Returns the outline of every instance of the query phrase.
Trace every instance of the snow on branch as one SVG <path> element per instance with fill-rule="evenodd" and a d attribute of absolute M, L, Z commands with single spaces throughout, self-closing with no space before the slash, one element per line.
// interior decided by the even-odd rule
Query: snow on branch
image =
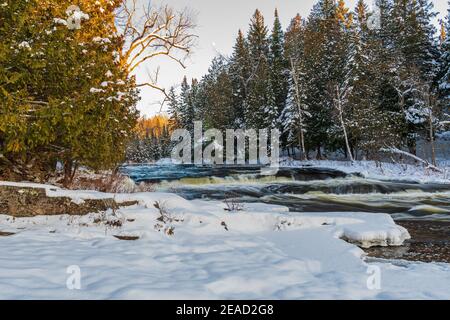
<path fill-rule="evenodd" d="M 437 172 L 444 173 L 444 171 L 437 167 L 431 164 L 427 161 L 417 156 L 405 151 L 399 149 L 395 147 L 388 147 L 386 148 L 381 148 L 380 151 L 383 152 L 402 155 L 413 159 L 419 162 L 424 164 L 427 168 Z"/>

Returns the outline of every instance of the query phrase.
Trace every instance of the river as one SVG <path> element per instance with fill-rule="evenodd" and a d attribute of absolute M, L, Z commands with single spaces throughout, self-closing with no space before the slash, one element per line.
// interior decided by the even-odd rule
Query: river
<path fill-rule="evenodd" d="M 280 168 L 276 174 L 264 175 L 259 167 L 207 167 L 171 165 L 141 165 L 123 167 L 121 171 L 130 177 L 137 183 L 153 183 L 157 191 L 173 192 L 189 200 L 195 199 L 216 200 L 231 200 L 242 203 L 257 202 L 287 206 L 292 212 L 354 212 L 385 213 L 390 214 L 397 223 L 405 227 L 410 231 L 412 238 L 401 247 L 375 248 L 367 250 L 368 255 L 376 258 L 400 259 L 429 262 L 450 262 L 450 184 L 423 184 L 412 181 L 402 181 L 367 179 L 357 174 L 347 174 L 336 170 L 310 167 L 296 168 Z"/>

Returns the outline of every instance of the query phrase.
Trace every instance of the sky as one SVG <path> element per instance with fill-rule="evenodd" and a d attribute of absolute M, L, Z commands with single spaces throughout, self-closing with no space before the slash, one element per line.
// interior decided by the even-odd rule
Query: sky
<path fill-rule="evenodd" d="M 200 79 L 206 73 L 213 58 L 219 54 L 227 55 L 231 54 L 238 30 L 247 31 L 251 17 L 257 7 L 263 14 L 270 30 L 273 23 L 274 9 L 278 8 L 280 19 L 285 29 L 293 18 L 298 12 L 303 18 L 307 16 L 317 0 L 139 0 L 144 4 L 152 1 L 154 6 L 167 4 L 175 9 L 182 10 L 189 7 L 195 14 L 195 21 L 197 26 L 194 32 L 198 37 L 197 44 L 190 56 L 186 61 L 186 69 L 166 57 L 154 60 L 138 70 L 136 74 L 138 82 L 145 80 L 148 74 L 152 74 L 159 65 L 160 69 L 158 84 L 166 88 L 179 85 L 184 76 Z M 138 107 L 142 115 L 148 117 L 160 113 L 163 94 L 156 90 L 145 88 L 140 93 L 141 98 Z M 440 17 L 444 17 L 447 10 L 447 0 L 434 0 L 435 11 L 441 13 Z M 347 6 L 353 9 L 357 0 L 346 0 Z M 371 6 L 372 0 L 365 1 Z"/>

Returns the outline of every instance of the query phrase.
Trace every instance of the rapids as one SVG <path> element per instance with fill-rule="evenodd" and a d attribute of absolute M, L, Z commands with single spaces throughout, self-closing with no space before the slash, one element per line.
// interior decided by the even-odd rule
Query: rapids
<path fill-rule="evenodd" d="M 274 175 L 263 175 L 260 167 L 221 167 L 166 165 L 141 165 L 124 167 L 120 170 L 138 183 L 152 183 L 157 191 L 173 192 L 187 199 L 231 200 L 235 203 L 252 203 L 256 202 L 286 206 L 293 212 L 353 212 L 388 213 L 400 224 L 409 230 L 413 238 L 400 247 L 383 247 L 366 250 L 370 257 L 389 259 L 399 259 L 428 262 L 434 261 L 450 263 L 450 184 L 429 183 L 425 184 L 412 181 L 381 180 L 367 179 L 357 174 L 348 174 L 336 170 L 310 167 L 294 168 L 282 168 Z"/>
<path fill-rule="evenodd" d="M 306 212 L 360 212 L 387 213 L 392 215 L 394 219 L 420 219 L 450 221 L 450 184 L 424 184 L 404 181 L 367 179 L 355 174 L 348 174 L 335 170 L 309 167 L 297 168 L 282 168 L 274 175 L 262 175 L 259 167 L 205 167 L 173 165 L 148 165 L 146 166 L 129 166 L 122 168 L 122 172 L 138 183 L 142 182 L 155 184 L 156 190 L 176 193 L 187 199 L 204 199 L 219 200 L 234 199 L 242 203 L 257 202 L 287 206 L 291 211 Z"/>

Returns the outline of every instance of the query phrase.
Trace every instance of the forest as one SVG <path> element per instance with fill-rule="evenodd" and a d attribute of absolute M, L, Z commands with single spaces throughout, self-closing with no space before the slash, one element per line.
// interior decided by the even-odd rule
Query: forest
<path fill-rule="evenodd" d="M 139 0 L 58 1 L 48 0 L 4 0 L 0 6 L 0 177 L 6 180 L 46 181 L 62 171 L 62 184 L 69 185 L 80 167 L 96 170 L 114 170 L 125 161 L 126 150 L 139 133 L 138 126 L 139 112 L 136 107 L 141 90 L 163 90 L 153 78 L 149 77 L 148 81 L 138 82 L 134 73 L 140 68 L 148 68 L 147 64 L 156 57 L 162 57 L 182 63 L 182 58 L 188 54 L 195 40 L 193 19 L 186 10 L 176 10 L 168 6 L 154 6 L 149 3 L 141 9 Z"/>
<path fill-rule="evenodd" d="M 204 127 L 217 129 L 276 128 L 282 133 L 282 144 L 286 153 L 305 159 L 313 158 L 322 159 L 325 152 L 337 152 L 349 159 L 379 159 L 386 149 L 403 149 L 412 155 L 416 155 L 416 143 L 420 138 L 433 145 L 438 134 L 449 129 L 450 64 L 450 15 L 440 23 L 440 31 L 434 25 L 433 1 L 377 0 L 373 10 L 363 0 L 359 1 L 354 9 L 347 8 L 344 0 L 319 0 L 308 17 L 295 16 L 285 31 L 276 12 L 273 26 L 269 29 L 259 9 L 252 16 L 248 33 L 239 30 L 231 56 L 218 55 L 213 61 L 207 74 L 201 80 L 184 78 L 178 91 L 173 87 L 168 97 L 171 127 L 192 129 L 193 121 L 203 121 Z"/>
<path fill-rule="evenodd" d="M 212 62 L 208 72 L 200 79 L 184 79 L 180 85 L 167 90 L 158 85 L 159 67 L 146 83 L 138 83 L 134 74 L 155 58 L 163 55 L 186 68 L 185 59 L 195 47 L 195 22 L 187 11 L 151 6 L 139 13 L 135 1 L 74 1 L 53 2 L 48 0 L 7 1 L 0 8 L 0 175 L 8 180 L 46 181 L 60 166 L 64 172 L 64 184 L 68 185 L 79 167 L 101 170 L 117 169 L 123 162 L 149 162 L 169 156 L 173 144 L 170 133 L 179 128 L 193 130 L 194 121 L 203 121 L 203 129 L 279 129 L 284 153 L 297 159 L 325 159 L 332 152 L 350 160 L 381 159 L 388 151 L 397 150 L 415 156 L 418 141 L 425 141 L 433 152 L 428 162 L 436 166 L 434 144 L 441 135 L 449 130 L 450 68 L 450 14 L 436 27 L 436 14 L 431 0 L 378 0 L 372 9 L 362 0 L 353 8 L 348 8 L 344 0 L 319 0 L 306 18 L 296 14 L 286 30 L 281 24 L 276 9 L 273 27 L 267 26 L 260 11 L 255 10 L 247 32 L 238 31 L 232 54 L 228 56 L 219 54 Z M 169 119 L 162 116 L 152 125 L 146 124 L 136 107 L 142 90 L 160 90 L 165 98 Z"/>

